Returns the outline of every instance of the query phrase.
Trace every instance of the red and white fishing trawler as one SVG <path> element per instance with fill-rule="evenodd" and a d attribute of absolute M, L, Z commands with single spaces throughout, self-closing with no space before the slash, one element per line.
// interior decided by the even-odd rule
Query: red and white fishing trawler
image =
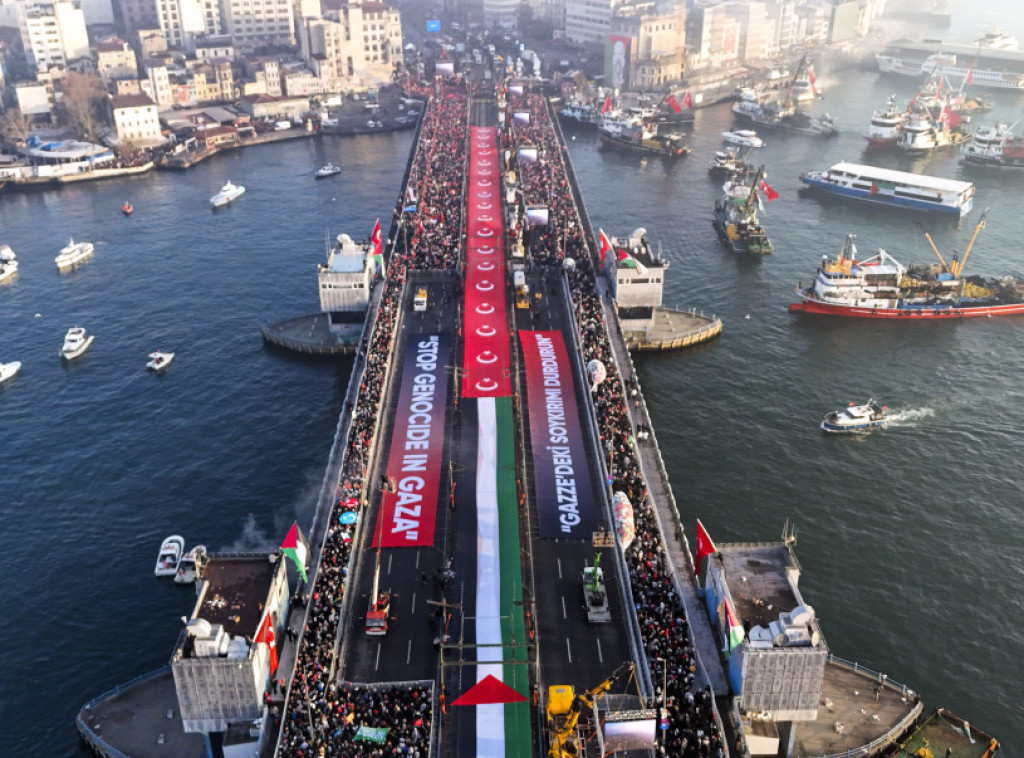
<path fill-rule="evenodd" d="M 801 301 L 789 305 L 789 311 L 863 318 L 944 319 L 1024 314 L 1024 281 L 1011 277 L 999 279 L 961 275 L 975 238 L 986 222 L 982 215 L 962 259 L 953 258 L 948 266 L 932 243 L 940 263 L 905 267 L 882 249 L 873 258 L 857 261 L 854 235 L 848 235 L 842 251 L 833 261 L 824 256 L 813 282 L 807 287 L 799 286 L 796 291 Z"/>

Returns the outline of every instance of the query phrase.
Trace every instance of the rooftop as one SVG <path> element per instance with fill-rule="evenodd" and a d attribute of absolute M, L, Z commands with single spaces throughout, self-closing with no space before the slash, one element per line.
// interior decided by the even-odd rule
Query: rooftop
<path fill-rule="evenodd" d="M 112 107 L 115 109 L 152 106 L 156 105 L 146 94 L 129 94 L 127 95 L 118 95 L 112 97 Z"/>
<path fill-rule="evenodd" d="M 719 556 L 738 618 L 751 626 L 758 625 L 767 626 L 770 622 L 778 620 L 780 613 L 789 612 L 802 602 L 797 596 L 789 573 L 790 569 L 798 569 L 795 559 L 787 546 L 781 543 L 735 543 L 726 545 L 719 545 Z"/>
<path fill-rule="evenodd" d="M 204 619 L 212 625 L 220 624 L 228 634 L 252 638 L 257 632 L 257 626 L 263 614 L 279 557 L 265 554 L 246 554 L 226 556 L 212 556 L 203 572 L 203 586 L 192 616 Z"/>

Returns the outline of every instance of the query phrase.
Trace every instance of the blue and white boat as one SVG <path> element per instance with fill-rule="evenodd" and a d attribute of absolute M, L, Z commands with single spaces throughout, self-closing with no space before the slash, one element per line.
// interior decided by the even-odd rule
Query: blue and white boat
<path fill-rule="evenodd" d="M 823 171 L 807 171 L 799 177 L 808 189 L 882 205 L 961 216 L 969 213 L 973 206 L 975 187 L 973 183 L 844 162 L 840 162 Z"/>
<path fill-rule="evenodd" d="M 865 433 L 877 428 L 884 428 L 886 424 L 887 407 L 878 405 L 874 400 L 869 400 L 865 405 L 852 405 L 842 410 L 829 412 L 822 421 L 820 427 L 824 431 L 830 433 Z"/>

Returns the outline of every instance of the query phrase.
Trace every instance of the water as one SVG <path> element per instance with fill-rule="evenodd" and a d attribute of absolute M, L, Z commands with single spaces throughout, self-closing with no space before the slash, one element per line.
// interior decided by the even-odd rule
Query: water
<path fill-rule="evenodd" d="M 289 142 L 219 157 L 189 171 L 0 198 L 0 236 L 16 250 L 22 267 L 13 285 L 0 287 L 0 361 L 22 360 L 23 373 L 0 391 L 0 547 L 8 577 L 1 591 L 10 632 L 0 660 L 8 685 L 0 699 L 0 755 L 86 756 L 72 725 L 81 703 L 115 685 L 168 662 L 181 616 L 190 612 L 192 593 L 150 574 L 161 539 L 174 531 L 216 550 L 276 547 L 294 518 L 308 522 L 351 366 L 313 362 L 263 350 L 258 324 L 316 310 L 315 269 L 327 232 L 368 235 L 377 216 L 387 226 L 411 143 L 411 134 Z M 673 164 L 598 149 L 590 136 L 570 141 L 570 150 L 594 224 L 618 235 L 643 225 L 671 263 L 665 300 L 719 314 L 726 323 L 720 340 L 693 351 L 640 357 L 639 370 L 686 525 L 700 517 L 717 541 L 776 539 L 787 519 L 797 527 L 804 597 L 817 609 L 831 650 L 918 689 L 929 707 L 944 705 L 1002 738 L 1006 756 L 1024 751 L 1024 718 L 1018 698 L 1024 630 L 1021 489 L 1024 323 L 1019 319 L 907 324 L 793 316 L 785 311 L 797 281 L 809 279 L 821 254 L 835 254 L 847 233 L 857 233 L 862 254 L 882 245 L 905 263 L 932 259 L 922 227 L 944 252 L 965 248 L 981 208 L 992 208 L 966 270 L 989 275 L 1024 269 L 1019 197 L 1024 175 L 970 174 L 979 187 L 975 212 L 962 226 L 799 196 L 799 172 L 864 157 L 859 132 L 891 91 L 910 98 L 912 84 L 862 71 L 829 72 L 821 66 L 819 81 L 845 132 L 832 141 L 764 134 L 770 144 L 758 154 L 779 197 L 762 217 L 777 251 L 764 260 L 736 256 L 719 245 L 709 222 L 719 183 L 707 179 L 706 161 L 732 122 L 726 107 L 699 111 L 691 156 Z M 863 438 L 826 437 L 816 427 L 824 412 L 872 396 L 896 410 L 892 428 Z M 97 243 L 95 259 L 70 275 L 59 276 L 51 260 L 71 235 Z M 66 368 L 56 356 L 65 330 L 78 322 L 98 336 L 89 354 Z M 212 214 L 206 201 L 229 178 L 249 190 L 233 207 Z M 158 348 L 178 353 L 163 377 L 144 372 L 146 353 Z M 961 176 L 954 155 L 927 160 L 927 173 Z M 1024 103 L 1004 95 L 992 117 L 1015 120 Z M 311 172 L 331 159 L 345 169 L 340 177 L 314 182 Z M 965 35 L 986 30 L 999 16 L 980 15 Z M 126 199 L 137 209 L 129 220 L 117 210 Z"/>

